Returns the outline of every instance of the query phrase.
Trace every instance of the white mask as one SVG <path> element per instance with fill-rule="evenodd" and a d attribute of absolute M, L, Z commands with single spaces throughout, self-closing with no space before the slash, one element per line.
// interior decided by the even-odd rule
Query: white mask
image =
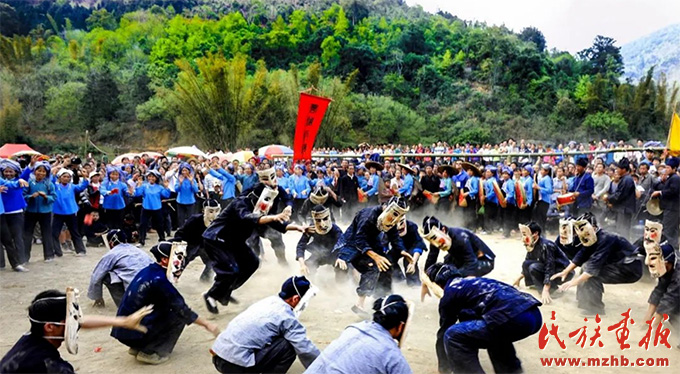
<path fill-rule="evenodd" d="M 650 274 L 653 278 L 658 278 L 663 276 L 667 271 L 665 264 L 665 260 L 660 246 L 661 234 L 664 226 L 660 223 L 647 220 L 645 221 L 644 240 L 644 248 L 646 252 L 645 263 L 649 268 Z"/>
<path fill-rule="evenodd" d="M 311 211 L 311 213 L 316 233 L 323 235 L 327 234 L 331 230 L 332 226 L 332 222 L 330 212 L 331 211 L 327 208 L 320 212 Z"/>
<path fill-rule="evenodd" d="M 396 225 L 403 216 L 408 212 L 409 208 L 404 208 L 400 207 L 397 203 L 393 202 L 387 206 L 379 216 L 377 222 L 378 229 L 383 232 L 387 232 Z"/>
<path fill-rule="evenodd" d="M 203 220 L 206 227 L 208 227 L 214 220 L 219 214 L 221 209 L 219 206 L 215 207 L 211 207 L 207 206 L 203 208 Z"/>
<path fill-rule="evenodd" d="M 559 219 L 559 233 L 560 243 L 563 245 L 569 245 L 573 243 L 573 234 L 574 230 L 573 225 L 574 224 L 573 220 L 567 219 L 568 220 Z"/>
<path fill-rule="evenodd" d="M 537 239 L 534 239 L 533 235 L 530 228 L 527 225 L 519 224 L 519 229 L 521 233 L 523 243 L 527 251 L 530 252 L 534 249 Z"/>
<path fill-rule="evenodd" d="M 585 220 L 574 221 L 574 227 L 577 235 L 581 243 L 585 247 L 589 247 L 595 244 L 597 241 L 596 231 L 589 221 Z"/>
<path fill-rule="evenodd" d="M 401 220 L 397 223 L 397 229 L 401 237 L 405 236 L 407 233 L 408 229 L 405 216 L 403 216 Z"/>
<path fill-rule="evenodd" d="M 270 187 L 274 188 L 278 186 L 278 183 L 275 169 L 271 166 L 270 168 L 262 170 L 257 171 L 258 176 L 260 181 L 264 184 Z"/>
<path fill-rule="evenodd" d="M 278 189 L 274 189 L 268 186 L 266 186 L 262 191 L 254 207 L 253 213 L 259 214 L 261 216 L 267 215 L 273 205 L 274 201 L 278 194 Z"/>
<path fill-rule="evenodd" d="M 172 245 L 166 274 L 171 283 L 177 283 L 185 267 L 186 263 L 186 252 L 187 242 L 173 242 Z"/>
<path fill-rule="evenodd" d="M 77 354 L 78 350 L 78 333 L 80 326 L 80 322 L 82 319 L 82 313 L 79 305 L 78 298 L 79 294 L 78 290 L 71 287 L 67 287 L 66 292 L 66 302 L 67 314 L 65 324 L 64 341 L 69 353 L 73 354 Z"/>
<path fill-rule="evenodd" d="M 447 251 L 451 248 L 452 241 L 450 236 L 437 227 L 431 227 L 427 235 L 421 232 L 421 236 L 431 244 L 443 251 Z"/>
<path fill-rule="evenodd" d="M 322 190 L 316 190 L 311 194 L 310 194 L 309 198 L 311 202 L 317 205 L 322 205 L 327 201 L 328 197 L 328 192 L 324 189 Z M 316 193 L 318 192 L 322 193 L 320 194 Z"/>

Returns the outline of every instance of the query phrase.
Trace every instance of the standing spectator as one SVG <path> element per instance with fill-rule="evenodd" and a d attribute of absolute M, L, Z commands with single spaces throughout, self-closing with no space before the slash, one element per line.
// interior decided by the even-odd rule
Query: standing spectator
<path fill-rule="evenodd" d="M 534 184 L 533 189 L 537 191 L 538 196 L 533 213 L 533 220 L 539 225 L 542 230 L 546 230 L 547 214 L 550 204 L 553 191 L 553 182 L 551 176 L 551 168 L 549 164 L 543 164 L 540 170 L 540 175 L 537 179 L 537 183 Z"/>
<path fill-rule="evenodd" d="M 55 253 L 61 253 L 61 248 L 56 249 L 51 237 L 51 229 L 53 205 L 56 198 L 56 192 L 55 187 L 49 177 L 51 170 L 50 164 L 45 161 L 35 162 L 33 169 L 33 177 L 29 179 L 29 183 L 28 187 L 24 188 L 23 195 L 27 203 L 24 225 L 24 245 L 25 247 L 24 258 L 27 263 L 30 259 L 30 255 L 35 224 L 39 222 L 42 238 L 43 253 L 45 262 L 50 262 L 54 260 Z"/>
<path fill-rule="evenodd" d="M 147 182 L 143 183 L 141 179 L 137 182 L 137 187 L 134 191 L 134 196 L 138 197 L 142 197 L 142 210 L 140 218 L 140 245 L 145 245 L 146 236 L 151 222 L 151 226 L 157 233 L 159 237 L 159 241 L 165 241 L 165 233 L 163 229 L 164 224 L 164 220 L 162 212 L 162 204 L 161 199 L 170 197 L 170 191 L 167 187 L 168 183 L 167 181 L 162 185 L 158 184 L 161 182 L 161 174 L 155 170 L 150 170 L 147 174 Z"/>
<path fill-rule="evenodd" d="M 0 190 L 2 197 L 0 200 L 0 208 L 3 208 L 3 214 L 1 214 L 1 242 L 7 252 L 7 256 L 14 271 L 21 272 L 25 272 L 29 270 L 22 265 L 26 261 L 24 250 L 25 246 L 23 240 L 24 216 L 23 210 L 26 205 L 23 195 L 23 188 L 29 185 L 24 179 L 18 178 L 22 168 L 16 161 L 10 160 L 2 160 L 0 163 L 0 172 L 4 179 L 0 178 Z M 0 262 L 4 265 L 4 254 L 0 249 Z"/>
<path fill-rule="evenodd" d="M 74 172 L 63 166 L 56 174 L 58 182 L 55 187 L 56 193 L 56 198 L 53 209 L 52 228 L 52 234 L 55 245 L 55 251 L 58 258 L 63 255 L 61 248 L 58 248 L 59 238 L 62 228 L 65 224 L 69 232 L 76 251 L 76 256 L 83 256 L 87 253 L 78 227 L 77 218 L 78 207 L 76 203 L 75 196 L 85 190 L 89 184 L 88 180 L 84 178 L 76 185 L 71 182 Z"/>
<path fill-rule="evenodd" d="M 575 168 L 576 174 L 569 189 L 570 192 L 574 192 L 576 195 L 576 202 L 570 206 L 570 214 L 574 217 L 579 216 L 581 212 L 584 212 L 591 209 L 592 203 L 592 195 L 594 192 L 594 182 L 592 176 L 586 172 L 586 168 L 588 165 L 588 159 L 582 157 L 577 160 Z"/>
<path fill-rule="evenodd" d="M 112 229 L 122 229 L 126 204 L 125 197 L 128 193 L 128 186 L 120 180 L 120 170 L 117 168 L 112 166 L 107 168 L 107 172 L 108 178 L 101 184 L 100 193 L 104 196 L 103 203 L 104 215 L 106 226 Z"/>
<path fill-rule="evenodd" d="M 617 187 L 615 191 L 605 199 L 612 205 L 612 209 L 616 214 L 616 232 L 625 238 L 629 238 L 632 218 L 636 210 L 636 200 L 635 191 L 636 193 L 635 183 L 630 175 L 630 166 L 627 158 L 623 158 L 620 162 L 616 164 L 616 172 L 620 179 Z"/>
<path fill-rule="evenodd" d="M 347 165 L 347 173 L 338 179 L 338 194 L 344 201 L 344 203 L 342 211 L 343 219 L 348 220 L 352 219 L 358 200 L 358 195 L 357 191 L 359 187 L 357 178 L 355 174 L 355 168 L 353 164 Z"/>
<path fill-rule="evenodd" d="M 186 220 L 190 217 L 193 212 L 196 201 L 195 195 L 199 190 L 198 184 L 194 178 L 193 173 L 193 168 L 187 163 L 182 163 L 179 168 L 179 176 L 175 185 L 175 190 L 177 193 L 177 205 L 178 227 L 183 226 Z"/>
<path fill-rule="evenodd" d="M 671 157 L 666 160 L 666 166 L 664 174 L 662 176 L 662 181 L 661 190 L 653 192 L 651 196 L 657 198 L 661 198 L 660 206 L 663 210 L 663 232 L 669 244 L 672 245 L 676 252 L 676 257 L 680 258 L 678 251 L 678 245 L 680 210 L 680 177 L 677 173 L 677 169 L 680 163 L 680 159 L 676 157 Z"/>
<path fill-rule="evenodd" d="M 600 222 L 604 222 L 603 217 L 606 207 L 602 199 L 609 191 L 611 180 L 605 172 L 605 168 L 604 164 L 600 162 L 595 165 L 594 174 L 593 172 L 594 190 L 593 195 L 594 205 L 592 210 L 596 217 Z"/>

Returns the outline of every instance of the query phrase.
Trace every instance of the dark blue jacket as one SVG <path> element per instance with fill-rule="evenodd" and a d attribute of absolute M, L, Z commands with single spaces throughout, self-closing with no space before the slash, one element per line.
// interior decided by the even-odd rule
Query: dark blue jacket
<path fill-rule="evenodd" d="M 447 234 L 452 238 L 452 243 L 447 255 L 444 259 L 444 263 L 449 263 L 455 265 L 461 272 L 463 277 L 472 276 L 477 276 L 478 262 L 478 258 L 485 258 L 490 261 L 494 261 L 495 255 L 491 249 L 476 235 L 469 230 L 463 228 L 447 227 Z M 437 257 L 439 253 L 439 249 L 433 246 L 429 246 L 432 253 L 428 254 L 428 259 Z"/>
<path fill-rule="evenodd" d="M 407 220 L 406 222 L 407 226 L 407 231 L 406 235 L 402 236 L 401 238 L 405 248 L 406 248 L 408 253 L 412 255 L 417 252 L 422 253 L 427 250 L 426 244 L 419 233 L 417 224 L 411 221 Z"/>
<path fill-rule="evenodd" d="M 608 233 L 600 229 L 597 233 L 597 242 L 589 247 L 581 246 L 579 251 L 572 260 L 575 265 L 583 267 L 584 271 L 593 276 L 597 276 L 603 267 L 607 265 L 619 263 L 635 256 L 635 250 L 632 244 L 622 237 L 612 233 Z"/>
<path fill-rule="evenodd" d="M 116 316 L 127 316 L 148 305 L 153 305 L 153 312 L 142 319 L 141 325 L 148 327 L 149 334 L 158 329 L 163 329 L 169 321 L 179 319 L 187 325 L 192 324 L 199 316 L 186 305 L 182 296 L 167 278 L 166 270 L 157 263 L 153 263 L 140 271 L 129 285 L 124 295 Z M 113 327 L 111 336 L 120 340 L 130 340 L 141 339 L 144 334 L 138 331 L 123 329 L 125 328 Z"/>
<path fill-rule="evenodd" d="M 258 226 L 258 222 L 261 216 L 258 214 L 253 213 L 253 203 L 247 195 L 241 195 L 230 203 L 216 218 L 206 230 L 203 234 L 203 239 L 216 240 L 220 239 L 232 243 L 244 244 Z M 287 225 L 274 221 L 267 225 L 281 232 L 285 232 Z"/>
<path fill-rule="evenodd" d="M 296 259 L 304 258 L 306 250 L 312 253 L 317 253 L 323 257 L 331 255 L 334 247 L 342 235 L 342 230 L 337 225 L 333 224 L 332 228 L 327 234 L 323 235 L 315 233 L 302 235 L 296 247 Z"/>
<path fill-rule="evenodd" d="M 384 247 L 380 237 L 382 232 L 377 228 L 377 221 L 378 217 L 383 211 L 381 206 L 375 206 L 360 210 L 355 216 L 351 224 L 346 230 L 336 245 L 334 250 L 339 252 L 339 258 L 347 262 L 351 261 L 358 256 L 366 253 L 369 249 L 379 254 L 384 254 Z M 397 230 L 397 226 L 393 226 L 386 234 L 388 243 L 392 245 L 393 250 L 400 252 L 406 250 Z"/>
<path fill-rule="evenodd" d="M 592 177 L 590 173 L 584 172 L 583 175 L 575 177 L 572 186 L 569 190 L 571 192 L 579 192 L 579 196 L 577 196 L 576 201 L 576 207 L 586 209 L 590 208 L 592 205 L 592 195 L 594 192 L 594 182 Z"/>
<path fill-rule="evenodd" d="M 554 242 L 557 247 L 566 255 L 569 260 L 572 260 L 576 255 L 582 248 L 580 244 L 579 238 L 574 234 L 573 243 L 568 245 L 562 244 L 559 235 L 557 237 Z"/>
<path fill-rule="evenodd" d="M 680 209 L 680 176 L 675 173 L 669 176 L 667 180 L 662 183 L 661 188 L 662 193 L 660 199 L 660 207 L 666 212 L 676 212 L 675 215 Z M 7 203 L 6 206 L 7 209 Z"/>
<path fill-rule="evenodd" d="M 41 336 L 37 336 L 27 333 L 20 338 L 17 342 L 6 354 L 0 362 L 0 373 L 45 373 L 74 374 L 75 372 L 71 364 L 66 361 L 61 357 L 57 348 L 52 345 L 49 341 Z"/>
<path fill-rule="evenodd" d="M 636 212 L 636 198 L 635 194 L 636 190 L 635 183 L 630 175 L 626 175 L 620 180 L 614 193 L 609 196 L 608 202 L 612 204 L 614 211 L 632 214 Z"/>
<path fill-rule="evenodd" d="M 553 275 L 562 271 L 568 266 L 570 261 L 562 250 L 553 242 L 544 238 L 539 238 L 532 252 L 527 252 L 525 260 L 530 260 L 537 261 L 543 264 L 545 273 L 543 283 L 545 285 L 551 283 L 550 278 Z"/>
<path fill-rule="evenodd" d="M 524 293 L 505 283 L 487 278 L 481 277 L 477 278 L 455 278 L 445 287 L 443 296 L 439 303 L 440 328 L 437 333 L 436 350 L 440 364 L 447 360 L 443 340 L 444 334 L 449 327 L 461 320 L 460 316 L 465 315 L 465 320 L 476 319 L 481 319 L 485 321 L 489 330 L 493 332 L 495 328 L 509 322 L 522 313 L 533 307 L 542 305 L 540 301 L 528 294 Z"/>

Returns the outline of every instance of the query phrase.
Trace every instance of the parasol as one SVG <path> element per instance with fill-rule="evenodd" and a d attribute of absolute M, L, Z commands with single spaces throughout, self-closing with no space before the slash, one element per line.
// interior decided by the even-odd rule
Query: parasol
<path fill-rule="evenodd" d="M 254 153 L 251 151 L 242 151 L 234 153 L 233 153 L 229 159 L 229 161 L 233 161 L 235 160 L 239 162 L 240 163 L 244 163 L 248 161 L 252 158 L 255 157 Z"/>
<path fill-rule="evenodd" d="M 277 145 L 273 144 L 275 145 L 270 145 L 259 148 L 259 155 L 271 159 L 277 156 L 285 155 L 287 156 L 291 156 L 295 153 L 291 148 L 281 145 Z"/>
<path fill-rule="evenodd" d="M 185 158 L 199 157 L 208 158 L 206 154 L 195 146 L 182 146 L 178 147 L 172 148 L 165 152 L 165 156 Z"/>
<path fill-rule="evenodd" d="M 131 161 L 139 154 L 136 153 L 127 153 L 120 155 L 113 159 L 111 163 L 113 165 L 121 165 L 122 163 L 123 158 L 127 158 L 126 157 Z"/>

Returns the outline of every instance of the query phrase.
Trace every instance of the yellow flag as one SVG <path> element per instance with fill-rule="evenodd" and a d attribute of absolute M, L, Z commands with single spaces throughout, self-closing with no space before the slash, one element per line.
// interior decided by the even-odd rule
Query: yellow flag
<path fill-rule="evenodd" d="M 677 113 L 674 112 L 672 118 L 671 124 L 668 137 L 667 146 L 670 155 L 675 156 L 675 157 L 680 156 L 680 118 Z"/>

